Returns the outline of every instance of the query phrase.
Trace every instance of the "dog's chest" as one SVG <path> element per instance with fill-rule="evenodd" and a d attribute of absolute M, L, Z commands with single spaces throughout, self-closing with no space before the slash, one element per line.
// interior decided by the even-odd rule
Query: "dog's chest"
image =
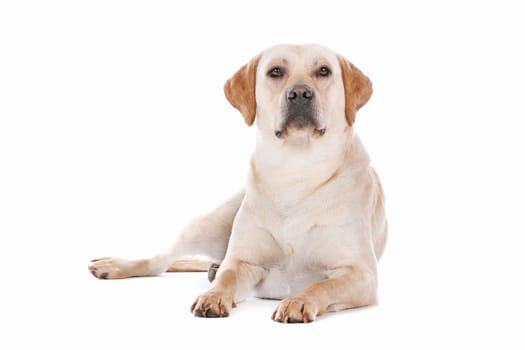
<path fill-rule="evenodd" d="M 282 252 L 282 259 L 267 267 L 268 272 L 263 281 L 256 287 L 255 292 L 258 297 L 277 299 L 281 299 L 298 292 L 304 289 L 309 285 L 326 277 L 323 272 L 319 264 L 318 252 L 316 248 L 318 244 L 316 235 L 317 231 L 316 226 L 313 221 L 301 215 L 293 215 L 292 219 L 284 220 L 274 227 L 273 234 L 274 239 Z"/>
<path fill-rule="evenodd" d="M 315 282 L 326 278 L 327 266 L 331 266 L 333 261 L 332 255 L 340 256 L 345 248 L 338 244 L 338 233 L 332 229 L 334 225 L 340 225 L 346 215 L 345 205 L 339 202 L 335 204 L 334 200 L 339 193 L 334 194 L 336 183 L 315 191 L 305 189 L 305 181 L 300 181 L 296 183 L 288 183 L 287 188 L 280 188 L 274 184 L 271 198 L 262 191 L 254 190 L 252 207 L 265 209 L 256 211 L 257 221 L 257 226 L 264 228 L 264 233 L 270 233 L 272 237 L 272 242 L 276 244 L 273 249 L 278 250 L 279 254 L 270 254 L 271 259 L 262 262 L 267 272 L 266 277 L 255 287 L 255 295 L 265 298 L 281 299 L 298 292 Z"/>

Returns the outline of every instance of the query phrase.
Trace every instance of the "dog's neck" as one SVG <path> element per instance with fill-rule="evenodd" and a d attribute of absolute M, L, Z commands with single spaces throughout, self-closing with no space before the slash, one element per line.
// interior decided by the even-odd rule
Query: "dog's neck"
<path fill-rule="evenodd" d="M 301 199 L 302 195 L 314 192 L 328 182 L 336 178 L 361 169 L 368 167 L 370 161 L 366 151 L 352 128 L 348 128 L 343 132 L 336 134 L 327 134 L 322 137 L 312 138 L 305 135 L 304 139 L 296 138 L 288 140 L 268 139 L 268 135 L 258 134 L 255 151 L 252 158 L 250 172 L 255 189 L 275 197 L 289 198 L 291 202 Z"/>

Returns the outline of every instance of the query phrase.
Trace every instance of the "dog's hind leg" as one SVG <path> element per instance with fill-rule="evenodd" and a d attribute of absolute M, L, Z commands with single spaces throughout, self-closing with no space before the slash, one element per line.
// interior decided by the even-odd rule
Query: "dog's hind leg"
<path fill-rule="evenodd" d="M 175 243 L 168 252 L 147 259 L 129 260 L 112 257 L 106 257 L 92 260 L 88 268 L 95 277 L 102 279 L 113 279 L 142 276 L 155 276 L 167 271 L 208 271 L 202 259 L 186 259 L 192 256 L 203 256 L 210 259 L 208 267 L 214 262 L 222 261 L 225 255 L 234 219 L 244 197 L 243 190 L 209 213 L 190 222 L 180 233 Z"/>

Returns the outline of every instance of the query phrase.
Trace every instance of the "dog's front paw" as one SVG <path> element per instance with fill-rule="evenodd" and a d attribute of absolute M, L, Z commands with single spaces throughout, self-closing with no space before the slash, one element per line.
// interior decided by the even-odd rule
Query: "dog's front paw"
<path fill-rule="evenodd" d="M 96 277 L 100 279 L 113 279 L 124 278 L 129 277 L 129 261 L 123 259 L 110 257 L 101 258 L 92 260 L 88 267 L 89 271 Z"/>
<path fill-rule="evenodd" d="M 210 291 L 198 297 L 191 307 L 191 311 L 195 316 L 200 317 L 214 318 L 219 317 L 228 317 L 230 313 L 232 308 L 236 306 L 233 301 L 233 297 L 228 295 L 224 293 L 218 292 Z"/>
<path fill-rule="evenodd" d="M 272 315 L 272 320 L 283 323 L 305 323 L 312 322 L 316 317 L 319 311 L 317 305 L 305 298 L 292 296 L 280 301 Z"/>

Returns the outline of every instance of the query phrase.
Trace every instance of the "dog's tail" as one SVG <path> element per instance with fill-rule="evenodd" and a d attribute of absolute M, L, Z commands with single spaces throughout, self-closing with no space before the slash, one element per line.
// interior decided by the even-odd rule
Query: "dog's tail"
<path fill-rule="evenodd" d="M 208 272 L 208 278 L 211 283 L 214 279 L 220 264 L 207 259 L 201 258 L 187 257 L 189 258 L 183 258 L 176 261 L 168 268 L 166 272 Z"/>

